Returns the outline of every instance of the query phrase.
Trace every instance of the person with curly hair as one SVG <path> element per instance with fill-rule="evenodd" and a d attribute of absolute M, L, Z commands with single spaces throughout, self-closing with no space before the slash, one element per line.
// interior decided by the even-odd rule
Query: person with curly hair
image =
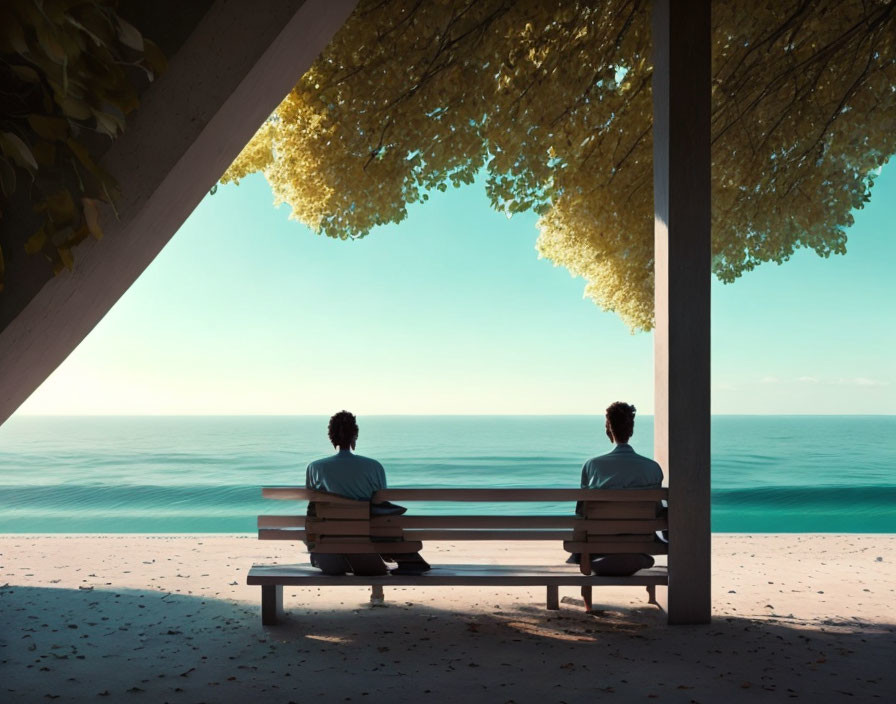
<path fill-rule="evenodd" d="M 608 438 L 615 446 L 611 452 L 588 459 L 582 468 L 581 489 L 660 489 L 663 479 L 663 471 L 657 462 L 635 452 L 629 442 L 633 434 L 636 408 L 628 403 L 614 402 L 606 410 L 605 431 Z M 652 556 L 635 554 L 616 554 L 604 556 L 595 555 L 592 564 L 593 573 L 600 575 L 628 576 L 641 569 L 651 567 L 654 563 Z M 579 562 L 579 556 L 573 554 L 567 562 Z"/>
<path fill-rule="evenodd" d="M 330 417 L 328 428 L 329 439 L 338 454 L 313 461 L 307 466 L 305 488 L 334 494 L 358 501 L 370 501 L 375 492 L 387 488 L 385 471 L 380 461 L 353 453 L 359 433 L 356 417 L 345 409 Z M 339 575 L 351 572 L 357 575 L 371 575 L 386 574 L 388 570 L 384 561 L 397 562 L 399 566 L 391 572 L 402 574 L 420 574 L 431 568 L 419 554 L 405 554 L 393 556 L 386 554 L 311 554 L 311 563 L 326 574 Z M 311 501 L 308 509 L 309 515 L 314 515 L 314 505 Z"/>
<path fill-rule="evenodd" d="M 369 501 L 375 492 L 387 487 L 385 471 L 380 461 L 352 453 L 356 446 L 359 431 L 356 418 L 352 413 L 344 410 L 333 415 L 329 420 L 328 431 L 329 441 L 337 451 L 337 454 L 311 462 L 306 469 L 306 487 L 342 496 L 354 500 Z"/>

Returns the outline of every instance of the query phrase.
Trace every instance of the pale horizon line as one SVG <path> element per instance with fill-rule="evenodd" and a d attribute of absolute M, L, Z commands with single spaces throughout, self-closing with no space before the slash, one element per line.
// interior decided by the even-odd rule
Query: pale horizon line
<path fill-rule="evenodd" d="M 320 413 L 102 413 L 25 413 L 15 414 L 10 417 L 49 418 L 177 418 L 189 417 L 206 418 L 245 418 L 249 417 L 272 418 L 330 417 L 333 413 L 328 411 Z M 584 417 L 603 417 L 603 412 L 589 413 L 548 413 L 530 412 L 528 413 L 358 413 L 354 415 L 365 417 Z M 712 413 L 711 417 L 893 417 L 896 413 L 850 413 Z M 654 417 L 655 413 L 638 412 L 637 417 Z"/>

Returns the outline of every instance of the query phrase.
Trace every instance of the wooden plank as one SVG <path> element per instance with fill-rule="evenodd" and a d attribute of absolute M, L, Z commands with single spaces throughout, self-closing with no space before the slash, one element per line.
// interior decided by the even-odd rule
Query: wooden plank
<path fill-rule="evenodd" d="M 412 529 L 404 531 L 404 535 L 408 538 L 425 541 L 469 541 L 474 540 L 487 541 L 552 540 L 556 541 L 569 540 L 573 538 L 573 531 L 531 530 L 445 530 Z"/>
<path fill-rule="evenodd" d="M 337 519 L 348 519 L 365 520 L 369 519 L 369 504 L 363 503 L 359 505 L 337 505 L 331 504 L 322 506 L 318 504 L 315 505 L 316 518 Z M 352 504 L 359 504 L 359 502 L 352 502 Z"/>
<path fill-rule="evenodd" d="M 664 585 L 668 583 L 667 569 L 661 566 L 642 570 L 630 577 L 583 576 L 575 565 L 558 564 L 551 566 L 515 565 L 434 565 L 431 571 L 419 576 L 409 575 L 359 576 L 354 575 L 336 576 L 327 576 L 309 565 L 253 565 L 247 576 L 247 585 L 280 584 L 287 586 L 336 586 L 373 585 L 377 584 L 399 586 L 519 586 L 574 585 Z"/>
<path fill-rule="evenodd" d="M 297 529 L 275 528 L 258 529 L 258 540 L 280 540 L 305 541 L 306 530 Z"/>
<path fill-rule="evenodd" d="M 660 504 L 654 501 L 608 502 L 601 502 L 587 501 L 581 506 L 585 517 L 597 519 L 647 519 L 656 518 Z"/>
<path fill-rule="evenodd" d="M 615 533 L 609 533 L 589 532 L 584 533 L 585 538 L 581 540 L 577 537 L 582 534 L 578 532 L 576 540 L 583 542 L 596 542 L 605 541 L 628 542 L 654 541 L 656 537 L 655 533 Z"/>
<path fill-rule="evenodd" d="M 422 543 L 418 541 L 390 542 L 346 542 L 327 540 L 320 540 L 310 552 L 324 554 L 339 554 L 344 553 L 349 554 L 362 553 L 367 554 L 372 553 L 381 554 L 402 554 L 419 552 L 422 548 Z"/>
<path fill-rule="evenodd" d="M 376 502 L 392 501 L 510 502 L 527 501 L 547 502 L 602 501 L 659 501 L 667 498 L 667 489 L 637 490 L 558 489 L 533 488 L 511 489 L 467 489 L 437 488 L 435 489 L 388 489 L 377 492 L 372 499 Z"/>
<path fill-rule="evenodd" d="M 641 532 L 667 529 L 668 523 L 667 519 L 635 520 L 601 519 L 587 520 L 569 516 L 403 516 L 370 518 L 370 535 L 393 535 L 392 530 L 411 529 L 463 529 L 467 530 L 486 529 L 580 529 L 595 533 L 600 532 Z M 306 526 L 306 515 L 259 515 L 257 519 L 258 528 L 302 528 Z M 335 521 L 327 520 L 325 524 L 330 525 Z"/>
<path fill-rule="evenodd" d="M 407 529 L 500 529 L 504 528 L 535 529 L 555 529 L 572 528 L 578 520 L 571 510 L 569 515 L 545 516 L 528 516 L 524 515 L 506 516 L 486 515 L 396 516 L 371 517 L 371 526 L 387 525 Z"/>
<path fill-rule="evenodd" d="M 615 534 L 611 536 L 605 536 L 599 535 L 590 540 L 580 542 L 599 542 L 602 540 L 610 540 L 618 542 L 627 542 L 632 543 L 653 540 L 655 536 L 652 534 L 645 535 L 641 534 L 629 535 L 619 535 Z"/>
<path fill-rule="evenodd" d="M 262 487 L 262 497 L 266 498 L 282 500 L 294 500 L 317 501 L 331 503 L 344 503 L 355 504 L 368 502 L 361 502 L 334 494 L 307 489 L 304 487 Z"/>
<path fill-rule="evenodd" d="M 321 536 L 328 535 L 370 536 L 370 522 L 366 520 L 323 520 L 319 519 L 308 519 L 306 526 L 306 530 L 310 533 Z"/>
<path fill-rule="evenodd" d="M 656 506 L 651 502 L 643 502 L 640 508 L 634 508 L 632 504 L 623 504 L 615 505 L 609 502 L 604 503 L 592 503 L 592 507 L 585 512 L 586 516 L 591 519 L 648 519 L 655 518 L 657 513 Z"/>
<path fill-rule="evenodd" d="M 563 549 L 571 553 L 611 554 L 624 553 L 642 553 L 652 555 L 668 554 L 668 544 L 648 540 L 636 541 L 625 541 L 613 539 L 614 540 L 580 542 L 576 541 L 564 541 Z"/>
<path fill-rule="evenodd" d="M 653 519 L 649 520 L 580 520 L 574 525 L 574 530 L 584 532 L 588 534 L 644 534 L 666 529 L 668 524 L 666 519 Z"/>
<path fill-rule="evenodd" d="M 259 515 L 257 518 L 257 528 L 269 528 L 284 527 L 303 528 L 305 525 L 306 516 L 302 515 Z"/>
<path fill-rule="evenodd" d="M 371 538 L 402 538 L 405 533 L 400 527 L 389 527 L 371 526 L 370 533 Z"/>
<path fill-rule="evenodd" d="M 640 542 L 647 539 L 639 535 L 620 535 L 616 533 L 609 533 L 578 531 L 562 531 L 540 530 L 527 531 L 507 530 L 441 530 L 413 529 L 402 531 L 395 529 L 393 533 L 388 529 L 378 529 L 370 532 L 370 537 L 403 537 L 420 541 L 470 541 L 474 540 L 487 541 L 555 540 L 560 541 L 581 540 L 586 542 L 588 535 L 599 536 L 612 535 L 617 541 Z M 258 530 L 258 540 L 282 540 L 305 541 L 306 531 L 302 529 L 285 528 L 263 528 Z M 311 532 L 322 539 L 339 539 L 347 540 L 357 537 L 364 537 L 365 533 L 348 528 L 340 528 L 344 533 L 325 529 L 321 532 Z"/>
<path fill-rule="evenodd" d="M 666 471 L 670 487 L 670 531 L 675 537 L 669 559 L 680 576 L 669 593 L 668 618 L 671 624 L 707 624 L 711 617 L 710 484 L 711 237 L 711 0 L 655 0 L 653 4 L 653 142 L 655 251 L 655 324 L 654 337 L 655 381 L 655 458 Z"/>

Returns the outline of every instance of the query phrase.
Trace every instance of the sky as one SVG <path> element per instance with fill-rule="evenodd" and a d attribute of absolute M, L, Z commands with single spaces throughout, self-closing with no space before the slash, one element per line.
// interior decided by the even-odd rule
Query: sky
<path fill-rule="evenodd" d="M 19 414 L 242 414 L 329 414 L 344 407 L 360 414 L 599 414 L 613 400 L 631 401 L 643 413 L 653 413 L 653 345 L 651 333 L 632 334 L 620 320 L 583 297 L 584 282 L 536 255 L 536 216 L 524 213 L 510 219 L 490 208 L 482 183 L 432 194 L 427 204 L 411 206 L 406 222 L 379 228 L 362 240 L 341 241 L 319 236 L 288 217 L 289 208 L 273 208 L 271 190 L 260 175 L 207 196 L 152 264 L 73 353 L 20 408 Z M 896 165 L 888 165 L 877 180 L 871 200 L 849 231 L 848 255 L 825 259 L 803 250 L 782 266 L 767 263 L 728 286 L 715 281 L 712 290 L 712 407 L 715 414 L 896 414 L 896 308 Z"/>

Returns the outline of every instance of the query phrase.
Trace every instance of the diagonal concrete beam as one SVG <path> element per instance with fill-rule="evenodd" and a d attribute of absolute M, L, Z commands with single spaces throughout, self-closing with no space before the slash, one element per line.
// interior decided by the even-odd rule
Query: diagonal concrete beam
<path fill-rule="evenodd" d="M 87 241 L 77 249 L 75 271 L 51 279 L 0 334 L 0 423 L 4 422 L 79 344 L 154 259 L 262 123 L 312 63 L 353 10 L 357 0 L 217 0 L 175 56 L 169 58 L 169 69 L 145 94 L 126 131 L 107 152 L 101 163 L 116 179 L 123 195 L 118 205 L 120 220 L 107 212 L 102 223 L 106 235 L 101 242 Z"/>

